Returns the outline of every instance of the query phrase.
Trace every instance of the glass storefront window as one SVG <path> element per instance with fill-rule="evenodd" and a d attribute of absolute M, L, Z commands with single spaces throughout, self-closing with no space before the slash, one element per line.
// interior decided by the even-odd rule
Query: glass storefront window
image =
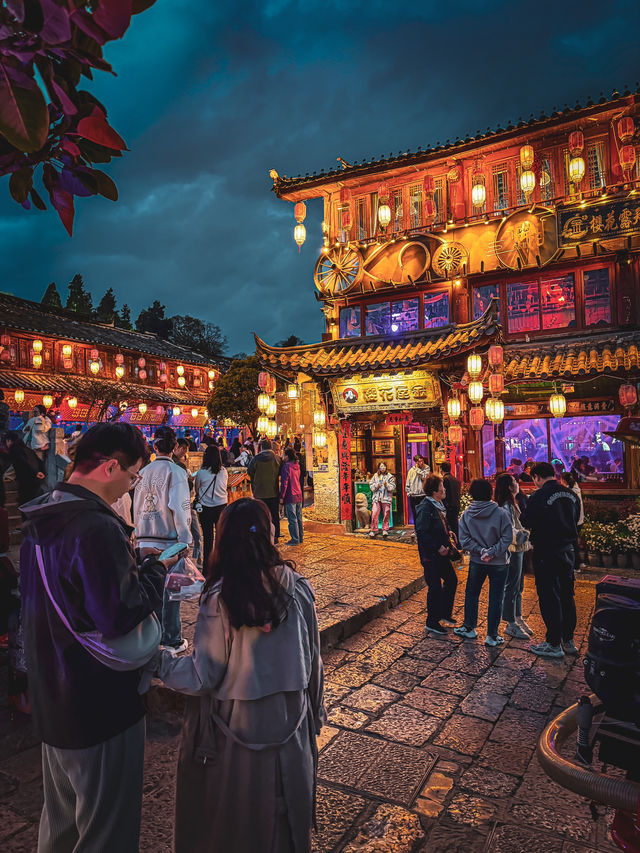
<path fill-rule="evenodd" d="M 551 329 L 572 327 L 576 326 L 575 305 L 575 281 L 573 272 L 562 276 L 541 279 L 540 286 L 540 297 L 542 308 L 542 329 Z"/>
<path fill-rule="evenodd" d="M 585 326 L 606 325 L 611 324 L 611 305 L 609 272 L 607 268 L 584 271 L 584 298 Z"/>
<path fill-rule="evenodd" d="M 540 329 L 539 303 L 539 289 L 538 280 L 525 283 L 508 283 L 507 288 L 508 328 L 510 333 L 520 333 L 530 331 L 536 331 Z"/>
<path fill-rule="evenodd" d="M 508 467 L 511 462 L 514 457 L 524 461 L 531 459 L 535 461 L 549 461 L 549 454 L 546 419 L 538 418 L 525 420 L 505 420 L 504 429 L 505 460 Z"/>
<path fill-rule="evenodd" d="M 424 294 L 424 327 L 428 329 L 431 328 L 437 328 L 449 325 L 449 292 L 443 292 L 434 294 Z"/>
<path fill-rule="evenodd" d="M 489 306 L 490 302 L 492 298 L 500 298 L 500 292 L 499 284 L 479 286 L 473 290 L 473 314 L 474 320 L 480 318 Z M 500 323 L 501 317 L 501 311 L 500 302 L 498 302 L 498 320 Z"/>
<path fill-rule="evenodd" d="M 389 302 L 385 302 L 365 306 L 365 311 L 366 335 L 379 335 L 388 334 L 391 329 L 391 311 Z"/>
<path fill-rule="evenodd" d="M 391 332 L 411 331 L 419 329 L 419 300 L 415 298 L 400 301 L 396 301 L 391 304 Z"/>
<path fill-rule="evenodd" d="M 485 478 L 494 476 L 496 473 L 496 464 L 495 443 L 494 428 L 493 424 L 487 423 L 482 428 L 483 468 L 483 475 Z"/>
<path fill-rule="evenodd" d="M 361 311 L 360 306 L 352 306 L 340 309 L 339 332 L 340 338 L 361 337 Z"/>
<path fill-rule="evenodd" d="M 619 415 L 601 415 L 556 419 L 550 420 L 551 452 L 551 462 L 561 462 L 566 471 L 577 465 L 580 474 L 588 481 L 621 481 L 623 477 L 623 443 L 604 433 L 615 430 L 620 419 Z"/>

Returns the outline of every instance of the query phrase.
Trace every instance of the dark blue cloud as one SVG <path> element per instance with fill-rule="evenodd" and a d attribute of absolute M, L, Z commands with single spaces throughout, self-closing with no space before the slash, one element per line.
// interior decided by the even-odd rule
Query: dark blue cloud
<path fill-rule="evenodd" d="M 38 299 L 51 279 L 62 289 L 78 270 L 97 297 L 112 285 L 120 302 L 130 302 L 134 315 L 157 297 L 171 313 L 190 313 L 220 324 L 229 337 L 231 352 L 252 347 L 251 331 L 272 342 L 294 332 L 309 341 L 320 339 L 322 314 L 314 297 L 312 275 L 320 243 L 321 203 L 309 204 L 307 241 L 299 255 L 292 238 L 293 208 L 270 193 L 269 168 L 291 175 L 333 166 L 338 155 L 350 161 L 423 146 L 595 95 L 635 81 L 640 4 L 624 0 L 526 4 L 494 0 L 464 0 L 455 4 L 340 0 L 227 4 L 170 0 L 137 17 L 124 39 L 106 50 L 119 76 L 99 75 L 92 89 L 107 105 L 111 121 L 132 149 L 108 168 L 121 190 L 118 204 L 95 199 L 77 201 L 76 235 L 70 240 L 53 214 L 28 214 L 0 195 L 0 249 L 4 263 L 1 289 Z"/>

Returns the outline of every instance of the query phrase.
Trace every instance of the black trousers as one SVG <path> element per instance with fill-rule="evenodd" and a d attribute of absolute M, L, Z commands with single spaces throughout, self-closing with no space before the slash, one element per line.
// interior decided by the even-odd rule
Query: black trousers
<path fill-rule="evenodd" d="M 417 506 L 424 500 L 424 495 L 409 495 L 409 501 L 411 508 L 413 520 L 415 524 Z"/>
<path fill-rule="evenodd" d="M 446 513 L 445 513 L 448 526 L 451 532 L 453 532 L 458 538 L 459 526 L 459 511 L 455 509 L 446 509 Z"/>
<path fill-rule="evenodd" d="M 434 558 L 423 564 L 424 575 L 427 586 L 427 615 L 426 624 L 432 626 L 437 625 L 441 619 L 451 619 L 458 581 L 456 573 L 449 558 L 436 554 Z"/>
<path fill-rule="evenodd" d="M 275 529 L 275 538 L 277 541 L 281 534 L 280 534 L 279 497 L 273 497 L 271 498 L 259 498 L 265 503 L 269 509 Z"/>
<path fill-rule="evenodd" d="M 556 646 L 562 641 L 572 641 L 577 621 L 574 593 L 574 547 L 570 545 L 554 551 L 541 551 L 538 547 L 534 547 L 533 556 L 534 574 L 541 614 L 546 627 L 546 639 L 549 644 Z"/>
<path fill-rule="evenodd" d="M 198 514 L 203 538 L 203 572 L 206 576 L 206 569 L 208 564 L 209 556 L 213 548 L 214 536 L 214 530 L 222 511 L 226 507 L 226 503 L 221 505 L 209 507 L 203 505 L 202 512 Z"/>

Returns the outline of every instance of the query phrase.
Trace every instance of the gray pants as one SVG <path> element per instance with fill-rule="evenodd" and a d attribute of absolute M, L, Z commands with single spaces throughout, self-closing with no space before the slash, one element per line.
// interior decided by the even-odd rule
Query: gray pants
<path fill-rule="evenodd" d="M 144 717 L 140 722 L 107 741 L 85 749 L 62 749 L 42 744 L 44 804 L 39 827 L 38 853 L 124 853 L 138 853 L 141 814 L 145 733 Z"/>

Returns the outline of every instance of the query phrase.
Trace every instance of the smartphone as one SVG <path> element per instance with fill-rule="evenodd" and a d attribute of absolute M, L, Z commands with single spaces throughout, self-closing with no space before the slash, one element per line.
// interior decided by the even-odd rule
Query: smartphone
<path fill-rule="evenodd" d="M 181 553 L 190 547 L 185 543 L 179 542 L 172 545 L 167 548 L 158 556 L 158 560 L 168 559 Z"/>

